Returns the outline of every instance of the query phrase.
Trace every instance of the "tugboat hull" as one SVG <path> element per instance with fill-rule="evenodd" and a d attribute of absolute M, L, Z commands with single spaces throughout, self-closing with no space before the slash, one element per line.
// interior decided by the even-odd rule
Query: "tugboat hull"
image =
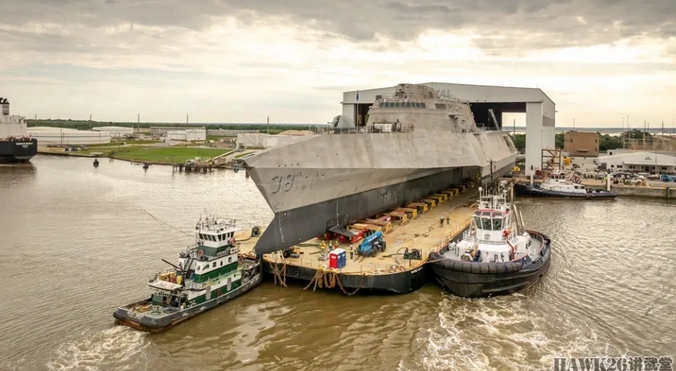
<path fill-rule="evenodd" d="M 618 195 L 613 192 L 602 190 L 597 190 L 587 193 L 579 193 L 565 192 L 549 190 L 545 190 L 535 186 L 516 183 L 518 184 L 514 184 L 514 191 L 516 195 L 526 196 L 547 197 L 564 197 L 586 199 L 610 199 L 614 198 Z"/>
<path fill-rule="evenodd" d="M 551 257 L 550 239 L 540 233 L 528 231 L 533 237 L 541 240 L 544 245 L 541 254 L 537 260 L 526 263 L 527 259 L 521 262 L 487 263 L 464 262 L 444 258 L 441 252 L 434 252 L 430 254 L 430 266 L 435 280 L 445 289 L 454 295 L 466 298 L 473 298 L 497 296 L 516 293 L 536 283 L 549 269 Z"/>
<path fill-rule="evenodd" d="M 123 307 L 118 308 L 113 314 L 116 324 L 122 325 L 146 332 L 151 333 L 158 333 L 169 329 L 197 315 L 226 303 L 244 294 L 259 285 L 262 281 L 262 271 L 259 263 L 253 276 L 239 287 L 227 293 L 202 303 L 185 309 L 179 310 L 172 314 L 159 317 L 152 316 L 152 311 L 149 311 L 149 315 L 141 314 L 137 314 Z M 149 299 L 133 304 L 143 304 L 150 303 Z"/>

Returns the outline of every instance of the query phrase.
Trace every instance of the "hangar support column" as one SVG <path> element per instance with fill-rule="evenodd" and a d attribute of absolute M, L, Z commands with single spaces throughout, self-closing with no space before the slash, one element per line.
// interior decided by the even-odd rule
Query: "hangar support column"
<path fill-rule="evenodd" d="M 526 164 L 525 175 L 529 175 L 537 170 L 541 170 L 542 158 L 542 149 L 555 149 L 555 122 L 554 115 L 555 111 L 553 103 L 547 107 L 542 102 L 526 103 Z"/>
<path fill-rule="evenodd" d="M 525 154 L 526 158 L 525 165 L 525 174 L 528 176 L 538 170 L 540 170 L 541 164 L 541 151 L 544 147 L 543 138 L 543 111 L 542 103 L 526 103 L 526 139 Z"/>

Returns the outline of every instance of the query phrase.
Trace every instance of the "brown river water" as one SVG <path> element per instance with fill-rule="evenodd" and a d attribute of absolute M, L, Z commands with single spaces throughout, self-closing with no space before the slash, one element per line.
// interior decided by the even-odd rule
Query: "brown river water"
<path fill-rule="evenodd" d="M 551 370 L 553 357 L 572 356 L 676 355 L 676 205 L 662 200 L 617 199 L 613 201 L 517 200 L 528 228 L 548 234 L 553 240 L 553 261 L 548 275 L 523 293 L 499 298 L 468 300 L 448 296 L 433 282 L 406 296 L 345 296 L 340 293 L 303 291 L 302 284 L 281 288 L 267 281 L 247 295 L 197 317 L 163 334 L 148 335 L 114 325 L 112 314 L 117 306 L 146 296 L 146 281 L 155 271 L 167 268 L 161 257 L 173 262 L 184 247 L 193 242 L 192 229 L 205 210 L 253 224 L 267 225 L 273 215 L 249 178 L 226 170 L 205 174 L 173 174 L 169 166 L 152 166 L 146 171 L 127 162 L 104 159 L 96 169 L 90 159 L 36 156 L 30 165 L 0 165 L 0 370 L 498 370 Z"/>

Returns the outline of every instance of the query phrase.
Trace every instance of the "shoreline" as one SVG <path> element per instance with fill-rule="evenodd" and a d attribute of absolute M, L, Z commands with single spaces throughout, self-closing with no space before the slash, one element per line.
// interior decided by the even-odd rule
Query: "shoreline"
<path fill-rule="evenodd" d="M 84 151 L 73 151 L 53 150 L 42 147 L 38 149 L 36 155 L 71 157 L 98 158 L 106 158 L 124 161 L 132 163 L 155 165 L 178 166 L 184 165 L 186 160 L 194 160 L 202 152 L 206 153 L 201 165 L 208 165 L 210 161 L 214 161 L 209 165 L 214 168 L 226 168 L 222 158 L 234 152 L 232 149 L 203 148 L 183 147 L 176 147 L 158 148 L 158 151 L 169 151 L 165 155 L 159 154 L 153 157 L 166 157 L 166 160 L 160 159 L 152 159 L 140 157 L 129 156 L 132 152 L 144 147 L 147 148 L 150 146 L 141 145 L 132 147 L 130 151 L 119 151 L 104 147 L 100 151 L 95 148 Z M 221 159 L 219 161 L 213 159 Z"/>
<path fill-rule="evenodd" d="M 170 162 L 165 162 L 142 160 L 134 160 L 122 158 L 117 157 L 104 154 L 91 154 L 87 153 L 83 154 L 79 153 L 55 152 L 49 151 L 42 151 L 38 150 L 37 155 L 57 156 L 66 157 L 79 157 L 96 159 L 97 158 L 106 158 L 129 162 L 132 163 L 137 163 L 141 164 L 146 163 L 150 165 L 159 165 L 172 166 L 175 164 Z"/>

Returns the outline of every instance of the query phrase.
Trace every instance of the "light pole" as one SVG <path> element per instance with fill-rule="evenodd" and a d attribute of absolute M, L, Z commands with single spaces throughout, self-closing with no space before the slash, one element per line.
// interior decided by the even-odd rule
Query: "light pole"
<path fill-rule="evenodd" d="M 493 166 L 494 160 L 493 162 L 492 157 L 489 161 L 490 167 L 490 172 L 491 186 L 492 188 L 493 182 Z"/>

